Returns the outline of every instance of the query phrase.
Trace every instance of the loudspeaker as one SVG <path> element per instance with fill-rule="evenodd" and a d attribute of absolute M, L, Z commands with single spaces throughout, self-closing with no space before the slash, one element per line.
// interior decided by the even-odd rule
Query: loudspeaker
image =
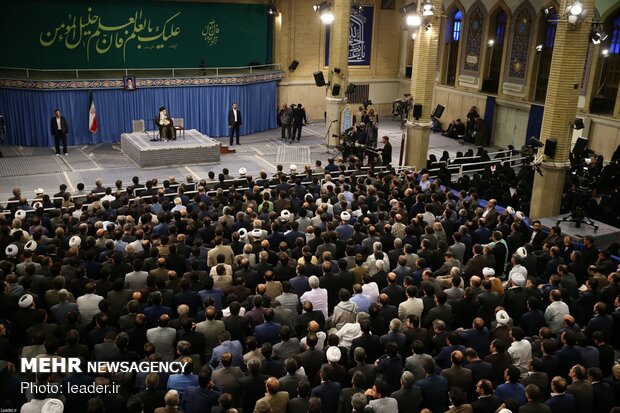
<path fill-rule="evenodd" d="M 575 130 L 579 130 L 584 129 L 585 125 L 584 126 L 584 122 L 582 118 L 576 118 L 574 122 L 574 128 Z"/>
<path fill-rule="evenodd" d="M 319 71 L 314 73 L 313 74 L 316 86 L 322 87 L 320 86 L 325 86 L 326 84 L 324 77 L 323 72 Z"/>
<path fill-rule="evenodd" d="M 442 115 L 445 109 L 446 108 L 442 105 L 438 104 L 434 111 L 432 115 L 432 117 L 439 119 Z"/>
<path fill-rule="evenodd" d="M 557 146 L 557 139 L 555 138 L 548 138 L 545 143 L 544 154 L 549 157 L 552 158 L 554 157 L 556 152 Z"/>
<path fill-rule="evenodd" d="M 577 139 L 573 148 L 573 153 L 578 156 L 582 156 L 583 155 L 587 145 L 588 140 L 581 137 Z"/>
<path fill-rule="evenodd" d="M 333 84 L 332 89 L 332 96 L 338 96 L 340 92 L 340 88 L 341 88 L 340 84 Z"/>
<path fill-rule="evenodd" d="M 300 63 L 296 60 L 293 60 L 290 65 L 289 68 L 290 71 L 295 71 L 299 64 Z"/>
<path fill-rule="evenodd" d="M 418 103 L 415 103 L 413 106 L 413 116 L 416 120 L 420 118 L 422 114 L 423 105 Z"/>

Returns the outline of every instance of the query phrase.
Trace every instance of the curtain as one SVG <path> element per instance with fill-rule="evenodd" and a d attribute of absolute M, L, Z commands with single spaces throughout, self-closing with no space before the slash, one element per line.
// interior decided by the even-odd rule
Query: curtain
<path fill-rule="evenodd" d="M 89 90 L 45 90 L 0 89 L 0 115 L 4 116 L 7 129 L 5 144 L 28 146 L 53 146 L 53 138 L 50 132 L 50 124 L 54 109 L 59 108 L 69 124 L 68 145 L 93 144 L 103 142 L 118 142 L 122 133 L 132 132 L 132 120 L 144 119 L 146 130 L 156 129 L 153 120 L 158 114 L 159 107 L 166 106 L 171 117 L 184 119 L 186 129 L 196 129 L 211 137 L 228 136 L 227 114 L 233 102 L 237 103 L 242 115 L 243 124 L 239 133 L 246 135 L 275 128 L 277 108 L 276 95 L 276 81 L 243 85 L 149 88 L 126 92 L 120 89 L 93 89 L 93 96 L 96 107 L 99 130 L 95 135 L 88 132 L 88 100 Z"/>
<path fill-rule="evenodd" d="M 544 111 L 544 106 L 536 105 L 532 104 L 530 109 L 528 122 L 526 135 L 525 140 L 525 145 L 529 144 L 529 141 L 531 137 L 539 138 L 541 129 Z"/>
<path fill-rule="evenodd" d="M 496 100 L 494 96 L 487 96 L 485 107 L 484 119 L 487 129 L 487 140 L 486 144 L 488 145 L 491 141 L 492 133 L 493 121 L 494 117 L 495 101 Z"/>

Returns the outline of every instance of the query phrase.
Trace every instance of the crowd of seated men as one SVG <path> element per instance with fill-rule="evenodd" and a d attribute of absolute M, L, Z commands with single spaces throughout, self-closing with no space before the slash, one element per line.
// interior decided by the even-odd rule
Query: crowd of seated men
<path fill-rule="evenodd" d="M 498 213 L 494 198 L 481 208 L 476 192 L 456 194 L 414 171 L 364 171 L 331 160 L 325 165 L 306 166 L 304 173 L 278 171 L 275 175 L 231 177 L 227 171 L 199 182 L 147 181 L 107 188 L 98 181 L 92 191 L 82 188 L 72 195 L 63 184 L 58 194 L 27 200 L 17 188 L 6 213 L 0 217 L 0 396 L 1 411 L 93 413 L 313 412 L 592 413 L 617 412 L 620 404 L 620 368 L 614 351 L 620 347 L 620 276 L 606 250 L 598 250 L 589 236 L 579 248 L 556 227 L 545 233 L 538 220 L 529 223 L 524 214 L 509 207 Z M 90 374 L 34 374 L 20 369 L 19 357 L 79 357 L 84 361 L 187 361 L 184 373 Z M 116 384 L 118 393 L 84 394 L 20 391 L 22 382 L 73 384 Z"/>

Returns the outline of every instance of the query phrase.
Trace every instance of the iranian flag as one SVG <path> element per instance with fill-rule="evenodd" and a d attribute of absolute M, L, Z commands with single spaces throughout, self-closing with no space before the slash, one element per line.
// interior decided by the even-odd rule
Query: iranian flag
<path fill-rule="evenodd" d="M 96 133 L 98 129 L 98 124 L 95 104 L 94 101 L 92 92 L 90 92 L 89 95 L 89 131 L 92 133 Z"/>

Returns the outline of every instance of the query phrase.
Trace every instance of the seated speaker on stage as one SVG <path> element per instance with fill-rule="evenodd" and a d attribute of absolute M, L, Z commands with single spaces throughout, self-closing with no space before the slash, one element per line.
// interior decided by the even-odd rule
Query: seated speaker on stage
<path fill-rule="evenodd" d="M 159 114 L 156 118 L 156 122 L 159 129 L 161 140 L 174 140 L 176 139 L 174 126 L 172 118 L 168 114 L 166 108 L 162 106 L 159 110 Z"/>

